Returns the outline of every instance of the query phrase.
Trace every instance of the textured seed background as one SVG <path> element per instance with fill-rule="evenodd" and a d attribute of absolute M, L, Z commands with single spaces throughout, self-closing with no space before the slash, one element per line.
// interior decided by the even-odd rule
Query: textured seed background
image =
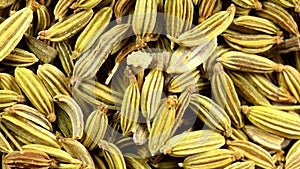
<path fill-rule="evenodd" d="M 296 0 L 6 0 L 0 2 L 0 156 L 3 169 L 15 168 L 104 169 L 176 168 L 195 169 L 203 168 L 250 169 L 258 168 L 299 169 L 300 165 L 300 47 L 299 43 L 300 1 Z"/>

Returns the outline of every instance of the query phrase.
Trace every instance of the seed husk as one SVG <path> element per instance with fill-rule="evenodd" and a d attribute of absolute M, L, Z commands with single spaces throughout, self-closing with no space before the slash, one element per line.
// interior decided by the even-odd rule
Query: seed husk
<path fill-rule="evenodd" d="M 215 168 L 220 168 L 226 166 L 239 159 L 242 158 L 242 154 L 236 151 L 232 151 L 227 149 L 216 149 L 218 150 L 213 150 L 206 152 L 189 156 L 182 162 L 184 163 L 179 163 L 179 166 L 183 167 L 187 169 L 198 168 L 210 168 L 208 169 Z"/>
<path fill-rule="evenodd" d="M 46 153 L 36 150 L 26 150 L 22 151 L 15 151 L 8 154 L 4 157 L 3 162 L 10 167 L 25 168 L 27 167 L 32 168 L 42 168 L 57 167 L 57 165 L 55 161 L 49 157 Z"/>
<path fill-rule="evenodd" d="M 217 63 L 214 67 L 214 72 L 211 79 L 212 89 L 212 91 L 216 100 L 216 103 L 220 105 L 221 107 L 225 107 L 225 110 L 228 114 L 231 119 L 232 124 L 238 128 L 242 128 L 244 124 L 243 118 L 241 112 L 240 114 L 241 105 L 236 91 L 233 82 L 227 73 L 223 70 L 223 66 L 219 63 Z"/>
<path fill-rule="evenodd" d="M 256 165 L 263 168 L 275 168 L 275 165 L 270 154 L 264 149 L 257 145 L 249 141 L 239 140 L 235 140 L 237 141 L 228 142 L 227 145 L 229 145 L 229 149 L 231 149 L 240 153 L 247 159 L 251 160 L 256 163 L 254 164 Z"/>
<path fill-rule="evenodd" d="M 26 7 L 16 12 L 15 13 L 0 24 L 1 39 L 3 39 L 0 44 L 0 61 L 2 61 L 17 45 L 21 40 L 23 36 L 23 35 L 29 26 L 32 21 L 33 17 L 33 12 L 31 8 L 30 7 Z"/>
<path fill-rule="evenodd" d="M 158 110 L 158 114 L 154 118 L 150 131 L 149 135 L 148 146 L 150 151 L 153 155 L 157 153 L 159 150 L 171 136 L 173 127 L 175 122 L 176 112 L 176 108 L 178 103 L 177 96 L 175 95 L 169 95 L 167 99 L 160 107 Z"/>
<path fill-rule="evenodd" d="M 218 105 L 209 98 L 205 96 L 203 96 L 199 94 L 192 94 L 191 99 L 189 106 L 207 126 L 219 132 L 224 133 L 224 135 L 228 137 L 230 136 L 232 131 L 231 126 L 231 121 L 229 117 L 225 111 Z"/>
<path fill-rule="evenodd" d="M 54 104 L 51 96 L 42 82 L 37 75 L 34 74 L 30 69 L 24 68 L 19 68 L 19 67 L 15 69 L 15 79 L 17 83 L 22 90 L 30 101 L 34 106 L 34 107 L 42 113 L 46 115 L 50 122 L 54 122 L 56 118 L 54 111 Z"/>
<path fill-rule="evenodd" d="M 226 11 L 221 11 L 216 13 L 203 22 L 197 26 L 182 34 L 175 40 L 175 42 L 182 46 L 186 46 L 188 47 L 201 45 L 210 41 L 214 39 L 224 31 L 226 30 L 233 20 L 235 12 L 235 7 L 232 3 L 227 9 Z"/>
<path fill-rule="evenodd" d="M 212 150 L 218 149 L 219 148 L 225 144 L 225 139 L 220 133 L 212 131 L 213 130 L 198 130 L 180 134 L 173 137 L 168 141 L 166 143 L 164 147 L 162 147 L 160 151 L 171 156 L 178 157 L 184 157 L 195 154 L 206 152 Z"/>
<path fill-rule="evenodd" d="M 266 131 L 277 135 L 280 136 L 291 139 L 298 139 L 299 137 L 299 120 L 300 120 L 299 116 L 297 116 L 293 114 L 273 108 L 264 106 L 242 106 L 242 111 L 253 124 L 261 129 L 265 130 Z"/>

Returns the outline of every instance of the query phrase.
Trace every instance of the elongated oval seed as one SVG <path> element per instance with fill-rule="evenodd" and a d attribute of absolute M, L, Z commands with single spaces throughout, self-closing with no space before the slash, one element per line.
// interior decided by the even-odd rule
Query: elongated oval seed
<path fill-rule="evenodd" d="M 53 168 L 57 167 L 57 165 L 55 161 L 50 159 L 50 157 L 45 153 L 41 151 L 37 150 L 25 150 L 21 151 L 15 151 L 8 154 L 4 157 L 4 161 L 3 162 L 10 167 L 15 168 L 27 168 L 25 167 L 32 168 Z"/>
<path fill-rule="evenodd" d="M 78 141 L 71 138 L 63 138 L 59 137 L 58 140 L 61 144 L 62 146 L 65 150 L 67 152 L 74 158 L 76 158 L 82 161 L 82 165 L 86 167 L 88 169 L 94 169 L 95 167 L 95 165 L 91 156 L 87 149 L 79 142 Z"/>
<path fill-rule="evenodd" d="M 151 70 L 149 74 L 145 77 L 145 81 L 144 81 L 141 94 L 141 108 L 143 116 L 146 118 L 149 127 L 150 125 L 150 121 L 156 115 L 163 92 L 164 79 L 163 72 L 160 68 L 156 68 Z"/>
<path fill-rule="evenodd" d="M 140 93 L 136 78 L 135 77 L 131 72 L 128 75 L 130 79 L 130 84 L 127 88 L 124 95 L 122 104 L 121 109 L 120 116 L 121 114 L 120 121 L 121 126 L 123 133 L 123 135 L 128 135 L 132 132 L 133 132 L 137 124 L 139 116 L 140 98 Z"/>
<path fill-rule="evenodd" d="M 209 98 L 205 96 L 203 96 L 199 94 L 192 94 L 191 96 L 191 100 L 189 105 L 190 107 L 207 126 L 219 132 L 225 133 L 223 134 L 228 137 L 230 136 L 232 132 L 231 125 L 231 121 L 229 117 L 225 111 L 218 105 Z"/>
<path fill-rule="evenodd" d="M 294 143 L 288 152 L 286 156 L 286 160 L 285 167 L 287 169 L 295 169 L 300 167 L 300 161 L 299 156 L 300 152 L 299 149 L 300 145 L 300 141 L 298 139 L 298 141 Z"/>
<path fill-rule="evenodd" d="M 283 65 L 279 64 L 278 64 L 267 58 L 257 55 L 253 54 L 249 54 L 237 51 L 230 51 L 223 53 L 219 59 L 216 59 L 221 62 L 226 69 L 241 71 L 249 72 L 262 73 L 270 73 L 274 71 L 277 72 L 281 72 L 285 69 L 283 69 Z"/>
<path fill-rule="evenodd" d="M 75 59 L 79 54 L 80 53 L 85 51 L 91 47 L 92 45 L 103 32 L 106 28 L 107 27 L 112 16 L 112 10 L 110 7 L 106 7 L 95 13 L 95 14 L 91 20 L 88 24 L 84 29 L 77 39 L 74 47 L 74 51 L 72 53 L 72 58 Z"/>
<path fill-rule="evenodd" d="M 234 86 L 233 82 L 227 73 L 223 70 L 223 66 L 219 63 L 217 63 L 214 67 L 214 72 L 212 76 L 211 81 L 212 91 L 216 100 L 216 104 L 217 102 L 221 107 L 225 107 L 225 110 L 228 114 L 231 119 L 233 125 L 237 127 L 238 128 L 242 128 L 244 124 L 243 117 L 240 111 L 241 109 L 241 104 L 240 102 Z"/>
<path fill-rule="evenodd" d="M 64 73 L 59 70 L 58 68 L 53 65 L 49 64 L 45 64 L 43 65 L 39 65 L 37 71 L 37 76 L 41 79 L 45 86 L 48 90 L 52 97 L 53 97 L 58 94 L 63 94 L 67 96 L 71 96 L 71 90 L 68 86 L 68 80 Z"/>
<path fill-rule="evenodd" d="M 234 19 L 233 23 L 239 26 L 242 26 L 247 28 L 257 30 L 266 33 L 271 34 L 275 34 L 279 35 L 282 34 L 282 33 L 278 27 L 271 21 L 267 19 L 261 17 L 251 16 L 245 15 L 247 16 L 240 16 L 235 19 Z"/>
<path fill-rule="evenodd" d="M 173 137 L 168 141 L 166 143 L 164 147 L 162 147 L 160 151 L 164 153 L 174 157 L 184 157 L 195 154 L 201 153 L 219 148 L 225 144 L 225 138 L 220 133 L 212 131 L 213 130 L 196 130 L 198 131 L 193 131 L 185 133 L 180 134 Z"/>
<path fill-rule="evenodd" d="M 235 5 L 231 4 L 227 9 L 226 11 L 221 11 L 216 13 L 203 22 L 192 29 L 189 30 L 179 36 L 175 41 L 177 43 L 182 46 L 197 46 L 208 42 L 212 40 L 222 33 L 222 32 L 226 30 L 233 20 L 235 13 L 236 8 Z"/>
<path fill-rule="evenodd" d="M 51 96 L 38 76 L 33 73 L 30 69 L 22 68 L 16 68 L 15 71 L 15 77 L 16 81 L 22 90 L 37 110 L 46 115 L 50 122 L 54 122 L 56 118 L 54 111 L 54 104 Z"/>
<path fill-rule="evenodd" d="M 270 168 L 274 169 L 275 167 L 275 165 L 270 154 L 264 149 L 257 145 L 249 141 L 241 140 L 237 140 L 235 141 L 228 141 L 227 144 L 229 145 L 229 149 L 231 149 L 239 152 L 246 158 L 255 162 L 255 166 L 256 165 L 263 168 Z"/>
<path fill-rule="evenodd" d="M 248 136 L 255 142 L 261 145 L 267 149 L 274 150 L 278 150 L 279 152 L 282 148 L 282 146 L 281 146 L 284 142 L 285 138 L 267 132 L 254 126 L 248 125 L 246 125 L 243 129 Z"/>
<path fill-rule="evenodd" d="M 82 80 L 88 80 L 94 77 L 98 71 L 109 55 L 114 46 L 116 46 L 122 39 L 123 41 L 129 31 L 130 25 L 128 24 L 122 24 L 116 26 L 112 28 L 97 39 L 97 41 L 93 44 L 91 48 L 85 52 L 80 54 L 80 58 L 75 64 L 73 74 L 71 81 L 71 85 L 75 86 L 73 87 L 78 87 Z M 117 36 L 113 36 L 116 35 L 117 33 Z"/>
<path fill-rule="evenodd" d="M 34 54 L 27 51 L 19 48 L 15 48 L 12 52 L 1 61 L 1 64 L 10 66 L 21 67 L 25 67 L 30 66 L 34 64 L 40 60 L 34 55 Z"/>
<path fill-rule="evenodd" d="M 1 38 L 0 45 L 0 61 L 2 61 L 17 45 L 22 38 L 27 29 L 32 21 L 33 17 L 33 12 L 31 8 L 30 7 L 26 7 L 18 11 L 4 21 L 0 24 L 0 40 Z"/>
<path fill-rule="evenodd" d="M 299 139 L 300 137 L 300 117 L 274 108 L 263 106 L 242 106 L 242 111 L 253 124 L 258 127 L 266 131 L 286 138 L 295 139 Z"/>
<path fill-rule="evenodd" d="M 204 168 L 210 169 L 217 168 L 221 168 L 230 164 L 235 161 L 240 159 L 242 156 L 239 152 L 226 149 L 216 149 L 218 150 L 213 150 L 206 152 L 193 155 L 187 157 L 183 162 L 184 163 L 179 163 L 179 166 L 186 168 L 184 169 Z"/>
<path fill-rule="evenodd" d="M 115 144 L 107 142 L 108 141 L 101 140 L 99 144 L 99 148 L 100 148 L 104 151 L 103 153 L 104 157 L 106 160 L 109 166 L 109 168 L 114 169 L 126 169 L 126 165 L 124 157 L 122 153 L 118 147 Z"/>
<path fill-rule="evenodd" d="M 102 104 L 98 106 L 97 110 L 93 111 L 87 118 L 84 130 L 86 134 L 85 135 L 85 136 L 81 141 L 83 145 L 87 147 L 90 151 L 94 149 L 103 138 L 106 132 L 106 130 L 108 126 L 108 118 L 106 114 L 108 110 L 107 106 L 104 104 Z"/>
<path fill-rule="evenodd" d="M 93 11 L 91 8 L 90 10 L 82 11 L 75 14 L 71 15 L 67 18 L 55 24 L 48 29 L 43 31 L 41 31 L 37 34 L 39 35 L 38 38 L 42 39 L 46 39 L 55 42 L 57 42 L 65 40 L 71 37 L 82 29 L 89 21 L 92 17 L 93 13 Z"/>
<path fill-rule="evenodd" d="M 171 136 L 172 133 L 172 129 L 174 125 L 176 113 L 176 108 L 178 103 L 177 96 L 175 95 L 169 95 L 167 99 L 160 107 L 158 110 L 158 113 L 154 119 L 150 130 L 148 144 L 149 149 L 151 154 L 156 154 L 159 150 Z"/>
<path fill-rule="evenodd" d="M 81 139 L 82 135 L 83 135 L 84 127 L 83 114 L 81 108 L 77 103 L 72 97 L 65 95 L 59 94 L 55 96 L 54 95 L 53 99 L 58 105 L 59 107 L 65 111 L 68 115 L 70 119 L 72 127 L 72 139 L 76 140 L 77 139 Z"/>

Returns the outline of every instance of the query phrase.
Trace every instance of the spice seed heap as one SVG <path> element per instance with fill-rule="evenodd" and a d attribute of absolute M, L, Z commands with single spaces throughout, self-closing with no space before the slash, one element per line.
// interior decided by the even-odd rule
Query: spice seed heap
<path fill-rule="evenodd" d="M 267 169 L 300 169 L 300 35 L 298 26 L 300 22 L 300 1 L 296 0 L 6 0 L 0 2 L 0 156 L 2 169 L 19 168 L 39 169 L 44 168 L 71 169 L 172 169 L 176 168 L 193 169 L 205 168 L 246 169 L 262 168 Z"/>

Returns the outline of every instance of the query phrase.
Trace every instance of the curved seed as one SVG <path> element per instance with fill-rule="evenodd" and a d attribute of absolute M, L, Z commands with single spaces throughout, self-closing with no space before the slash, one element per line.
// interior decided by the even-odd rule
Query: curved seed
<path fill-rule="evenodd" d="M 89 115 L 86 121 L 85 127 L 84 132 L 85 130 L 85 135 L 84 139 L 81 140 L 82 144 L 90 150 L 90 151 L 93 150 L 104 137 L 106 130 L 108 126 L 108 118 L 106 114 L 108 110 L 106 105 L 102 104 L 98 106 L 98 108 Z"/>
<path fill-rule="evenodd" d="M 232 131 L 231 126 L 231 121 L 229 117 L 225 111 L 218 105 L 209 98 L 201 95 L 199 94 L 192 94 L 191 96 L 191 100 L 189 106 L 207 126 L 219 132 L 225 133 L 223 134 L 227 137 L 231 136 Z"/>
<path fill-rule="evenodd" d="M 179 163 L 179 166 L 186 168 L 184 169 L 203 168 L 211 169 L 214 168 L 220 168 L 224 167 L 241 158 L 242 158 L 242 155 L 238 152 L 225 149 L 216 149 L 218 150 L 213 150 L 206 152 L 193 155 L 187 157 L 183 162 L 184 163 Z"/>
<path fill-rule="evenodd" d="M 53 98 L 55 95 L 62 94 L 67 96 L 71 96 L 71 88 L 68 87 L 68 80 L 64 73 L 59 70 L 58 68 L 53 65 L 49 64 L 45 64 L 43 65 L 39 65 L 37 71 L 37 75 L 41 80 L 44 84 L 47 89 Z"/>
<path fill-rule="evenodd" d="M 5 109 L 3 110 L 6 112 L 8 112 L 23 119 L 24 120 L 28 120 L 35 123 L 40 126 L 52 132 L 53 130 L 52 124 L 50 122 L 46 117 L 46 116 L 37 110 L 29 106 L 22 104 L 16 104 L 12 106 Z"/>
<path fill-rule="evenodd" d="M 26 7 L 16 12 L 15 13 L 0 24 L 0 38 L 3 39 L 0 43 L 0 61 L 2 61 L 17 45 L 21 40 L 24 34 L 32 21 L 33 17 L 33 12 L 31 8 L 30 7 Z"/>
<path fill-rule="evenodd" d="M 77 103 L 72 97 L 60 94 L 59 94 L 52 98 L 57 103 L 59 107 L 67 113 L 71 121 L 72 129 L 72 139 L 81 139 L 82 135 L 83 137 L 84 126 L 83 115 L 82 111 L 80 107 Z"/>
<path fill-rule="evenodd" d="M 177 96 L 175 95 L 170 95 L 164 103 L 162 103 L 162 104 L 158 110 L 158 113 L 154 119 L 150 130 L 148 143 L 148 147 L 152 155 L 156 154 L 159 150 L 171 136 L 172 133 L 173 135 L 173 127 L 175 123 L 176 113 L 176 108 L 178 103 Z"/>
<path fill-rule="evenodd" d="M 22 90 L 33 105 L 34 107 L 42 113 L 46 115 L 50 122 L 54 122 L 56 118 L 54 111 L 54 104 L 51 96 L 40 79 L 30 70 L 25 68 L 16 68 L 15 71 L 15 77 L 16 81 Z"/>
<path fill-rule="evenodd" d="M 34 54 L 22 49 L 16 48 L 12 51 L 12 52 L 1 61 L 1 64 L 10 66 L 19 67 L 25 67 L 30 66 L 34 64 L 40 60 L 34 55 Z"/>
<path fill-rule="evenodd" d="M 240 153 L 246 158 L 255 162 L 255 166 L 256 165 L 263 168 L 276 168 L 271 156 L 266 150 L 255 144 L 251 142 L 242 140 L 235 140 L 237 141 L 228 142 L 227 144 L 229 145 L 229 149 L 231 149 Z"/>
<path fill-rule="evenodd" d="M 72 53 L 72 58 L 75 59 L 76 59 L 81 52 L 84 52 L 90 48 L 97 39 L 104 31 L 108 25 L 111 19 L 112 15 L 112 9 L 109 7 L 105 7 L 96 12 L 91 20 L 80 34 L 77 39 L 75 45 L 74 50 Z"/>
<path fill-rule="evenodd" d="M 253 54 L 249 54 L 237 51 L 230 51 L 223 53 L 220 58 L 216 59 L 221 62 L 223 66 L 227 69 L 241 71 L 259 73 L 270 73 L 274 71 L 277 72 L 282 72 L 283 70 L 283 65 L 279 64 L 278 64 L 267 58 L 257 55 Z"/>
<path fill-rule="evenodd" d="M 104 157 L 108 164 L 110 169 L 126 169 L 126 165 L 125 160 L 122 153 L 118 147 L 115 144 L 107 142 L 103 140 L 101 142 L 100 140 L 99 146 L 103 151 L 103 153 Z"/>
<path fill-rule="evenodd" d="M 300 119 L 299 116 L 285 112 L 285 111 L 278 110 L 274 108 L 263 106 L 252 106 L 250 107 L 246 106 L 242 106 L 242 111 L 253 124 L 261 129 L 262 129 L 266 131 L 277 135 L 280 136 L 291 139 L 296 139 L 300 138 L 300 122 L 299 124 Z"/>
<path fill-rule="evenodd" d="M 65 40 L 71 37 L 82 29 L 89 21 L 92 17 L 93 13 L 93 11 L 91 8 L 90 10 L 84 11 L 79 12 L 75 14 L 73 14 L 69 16 L 65 19 L 56 23 L 57 24 L 52 25 L 49 29 L 42 31 L 41 30 L 38 34 L 38 38 L 41 39 L 46 39 L 55 42 L 57 42 Z"/>
<path fill-rule="evenodd" d="M 10 167 L 15 168 L 27 168 L 25 167 L 32 168 L 53 168 L 57 167 L 57 165 L 55 161 L 49 157 L 46 153 L 36 150 L 25 150 L 21 151 L 15 151 L 8 154 L 4 157 L 3 162 L 5 164 Z"/>
<path fill-rule="evenodd" d="M 35 150 L 43 152 L 54 158 L 58 161 L 61 162 L 72 163 L 77 164 L 81 164 L 81 161 L 77 159 L 74 159 L 70 154 L 65 151 L 58 148 L 55 148 L 53 147 L 40 144 L 26 144 L 28 145 L 23 145 L 22 147 L 25 151 L 28 150 Z"/>
<path fill-rule="evenodd" d="M 188 31 L 187 31 L 179 36 L 175 41 L 177 43 L 181 46 L 187 46 L 185 47 L 196 46 L 201 45 L 210 41 L 214 39 L 223 32 L 227 29 L 233 20 L 235 12 L 235 7 L 233 4 L 228 7 L 226 11 L 221 11 L 214 14 L 206 20 L 200 24 Z"/>
<path fill-rule="evenodd" d="M 221 147 L 225 144 L 225 138 L 220 133 L 212 131 L 213 130 L 196 130 L 198 131 L 193 131 L 185 133 L 180 134 L 173 137 L 169 140 L 166 143 L 160 150 L 162 152 L 171 156 L 176 157 L 185 157 L 191 155 L 205 152 L 217 149 Z"/>
<path fill-rule="evenodd" d="M 261 10 L 257 11 L 256 12 L 257 15 L 264 18 L 268 19 L 272 21 L 287 31 L 295 35 L 299 35 L 298 27 L 297 24 L 291 14 L 287 12 L 284 8 L 278 5 L 268 1 L 269 2 L 266 1 L 262 2 L 263 7 Z"/>
<path fill-rule="evenodd" d="M 214 72 L 211 78 L 212 93 L 213 93 L 215 100 L 216 98 L 216 103 L 222 107 L 224 107 L 224 109 L 228 114 L 228 115 L 231 119 L 232 124 L 238 128 L 242 128 L 244 124 L 243 117 L 240 111 L 241 109 L 241 104 L 234 86 L 233 82 L 227 73 L 223 70 L 223 66 L 219 63 L 217 63 L 214 67 Z"/>
<path fill-rule="evenodd" d="M 58 138 L 59 143 L 60 143 L 67 153 L 69 153 L 72 157 L 77 159 L 81 161 L 82 161 L 82 166 L 86 168 L 87 169 L 94 169 L 95 167 L 95 165 L 91 156 L 87 149 L 79 142 L 78 141 L 71 138 Z"/>

